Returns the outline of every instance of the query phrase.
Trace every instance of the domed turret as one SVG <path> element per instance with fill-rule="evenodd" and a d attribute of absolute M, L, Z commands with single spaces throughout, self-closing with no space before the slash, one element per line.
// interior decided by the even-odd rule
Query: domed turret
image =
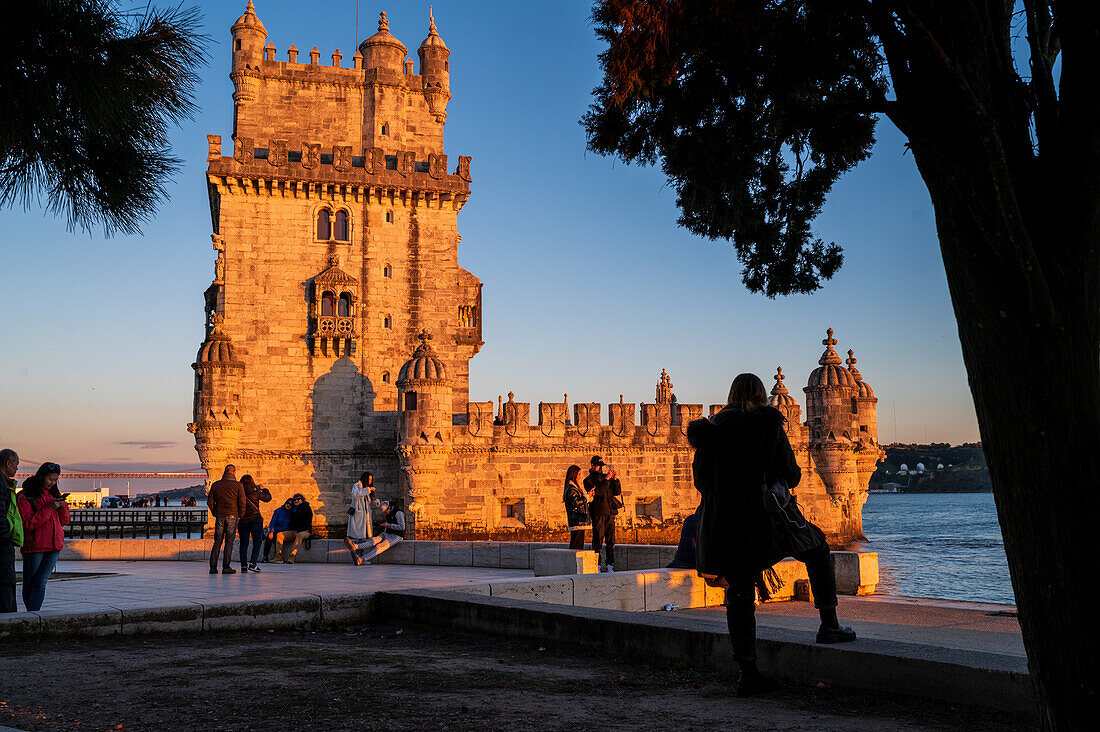
<path fill-rule="evenodd" d="M 856 367 L 858 360 L 854 356 L 854 350 L 850 349 L 848 353 L 849 358 L 845 362 L 848 366 L 849 371 L 856 383 L 856 387 L 858 391 L 858 397 L 863 398 L 875 398 L 874 392 L 870 385 L 864 381 L 862 375 Z"/>
<path fill-rule="evenodd" d="M 421 44 L 418 50 L 420 61 L 420 70 L 423 81 L 423 89 L 429 110 L 436 118 L 436 122 L 445 123 L 447 103 L 451 97 L 449 89 L 449 50 L 439 34 L 430 9 L 429 18 L 429 34 Z"/>
<path fill-rule="evenodd" d="M 415 380 L 447 380 L 445 365 L 438 358 L 434 349 L 430 344 L 431 336 L 425 331 L 418 336 L 421 342 L 414 353 L 412 358 L 401 367 L 398 379 L 398 384 L 404 381 Z"/>
<path fill-rule="evenodd" d="M 827 338 L 822 341 L 826 348 L 819 360 L 820 367 L 812 371 L 807 383 L 807 387 L 829 387 L 833 386 L 848 387 L 855 387 L 855 380 L 850 372 L 841 367 L 842 360 L 833 347 L 837 344 L 837 340 L 833 337 L 834 332 L 832 328 L 827 328 Z"/>
<path fill-rule="evenodd" d="M 231 27 L 233 42 L 232 64 L 234 68 L 246 64 L 255 64 L 262 60 L 267 35 L 265 27 L 256 14 L 252 0 L 249 0 L 244 12 Z"/>
<path fill-rule="evenodd" d="M 223 466 L 226 454 L 236 445 L 242 426 L 239 408 L 245 364 L 239 361 L 230 337 L 223 332 L 223 316 L 213 315 L 213 328 L 198 351 L 196 362 L 192 364 L 195 374 L 193 414 L 194 421 L 188 424 L 188 430 L 196 435 L 196 448 L 203 466 L 212 478 Z"/>
<path fill-rule="evenodd" d="M 377 32 L 362 42 L 358 48 L 363 57 L 363 68 L 368 69 L 383 69 L 398 73 L 403 73 L 404 60 L 407 55 L 407 48 L 389 32 L 389 23 L 384 10 L 380 14 Z"/>
<path fill-rule="evenodd" d="M 790 395 L 789 391 L 784 382 L 786 377 L 779 366 L 774 377 L 775 383 L 770 393 L 769 405 L 779 410 L 787 420 L 786 429 L 789 440 L 793 448 L 802 441 L 801 409 L 796 399 Z"/>
<path fill-rule="evenodd" d="M 846 361 L 849 370 L 855 382 L 856 389 L 855 394 L 860 438 L 868 437 L 876 445 L 878 440 L 877 417 L 877 398 L 873 389 L 863 378 L 862 374 L 856 367 L 857 360 L 854 355 L 854 351 L 850 349 L 847 353 L 849 357 Z"/>

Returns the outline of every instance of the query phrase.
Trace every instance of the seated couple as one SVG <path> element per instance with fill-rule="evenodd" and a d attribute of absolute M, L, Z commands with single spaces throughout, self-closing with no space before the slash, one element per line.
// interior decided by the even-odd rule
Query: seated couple
<path fill-rule="evenodd" d="M 372 528 L 378 528 L 378 535 L 361 538 L 351 536 L 345 537 L 345 543 L 351 552 L 354 563 L 358 566 L 366 564 L 380 554 L 403 540 L 406 526 L 401 500 L 381 501 L 380 506 L 383 520 L 372 527 L 369 521 L 365 522 L 366 529 L 354 533 L 372 533 Z M 349 522 L 349 530 L 353 526 Z"/>
<path fill-rule="evenodd" d="M 273 512 L 265 540 L 264 552 L 265 560 L 269 555 L 269 550 L 275 545 L 276 555 L 271 561 L 275 563 L 281 562 L 293 564 L 299 547 L 311 538 L 313 513 L 309 501 L 299 492 Z M 281 544 L 281 555 L 278 553 Z"/>

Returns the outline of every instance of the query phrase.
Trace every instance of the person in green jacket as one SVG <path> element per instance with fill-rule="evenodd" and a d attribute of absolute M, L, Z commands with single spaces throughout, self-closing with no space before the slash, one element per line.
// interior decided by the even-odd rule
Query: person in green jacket
<path fill-rule="evenodd" d="M 17 612 L 16 595 L 15 548 L 23 545 L 23 523 L 17 507 L 15 491 L 16 487 L 15 477 L 19 464 L 19 457 L 15 451 L 10 449 L 2 449 L 0 453 L 0 613 Z"/>

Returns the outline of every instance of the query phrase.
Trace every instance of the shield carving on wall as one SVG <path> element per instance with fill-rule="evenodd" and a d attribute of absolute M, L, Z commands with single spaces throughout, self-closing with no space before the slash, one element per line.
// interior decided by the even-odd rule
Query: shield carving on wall
<path fill-rule="evenodd" d="M 317 167 L 320 162 L 320 143 L 311 143 L 303 142 L 302 161 L 302 166 L 307 169 L 312 169 Z"/>
<path fill-rule="evenodd" d="M 349 170 L 352 165 L 352 150 L 350 146 L 343 146 L 333 145 L 333 164 L 336 170 L 342 172 Z"/>
<path fill-rule="evenodd" d="M 287 144 L 287 140 L 283 139 L 271 139 L 268 155 L 268 161 L 270 165 L 277 167 L 282 167 L 287 163 L 288 155 Z"/>
<path fill-rule="evenodd" d="M 252 163 L 254 156 L 254 142 L 252 138 L 243 138 L 235 138 L 234 153 L 234 159 L 241 165 Z"/>

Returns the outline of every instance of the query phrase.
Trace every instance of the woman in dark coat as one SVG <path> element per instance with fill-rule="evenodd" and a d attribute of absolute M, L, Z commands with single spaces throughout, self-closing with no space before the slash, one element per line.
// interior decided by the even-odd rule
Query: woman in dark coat
<path fill-rule="evenodd" d="M 769 596 L 765 577 L 776 579 L 770 567 L 789 555 L 805 563 L 821 621 L 817 637 L 819 644 L 853 641 L 856 633 L 837 622 L 835 579 L 825 538 L 820 529 L 804 518 L 793 500 L 782 512 L 767 512 L 762 496 L 762 484 L 783 480 L 792 489 L 802 477 L 786 434 L 784 416 L 769 405 L 762 381 L 754 374 L 740 374 L 731 385 L 727 406 L 711 418 L 690 422 L 687 438 L 696 451 L 693 464 L 694 483 L 702 496 L 697 547 L 697 571 L 712 584 L 726 587 L 727 620 L 735 657 L 741 669 L 737 694 L 747 696 L 772 689 L 775 682 L 759 673 L 756 664 L 755 596 L 758 588 L 764 600 Z"/>

